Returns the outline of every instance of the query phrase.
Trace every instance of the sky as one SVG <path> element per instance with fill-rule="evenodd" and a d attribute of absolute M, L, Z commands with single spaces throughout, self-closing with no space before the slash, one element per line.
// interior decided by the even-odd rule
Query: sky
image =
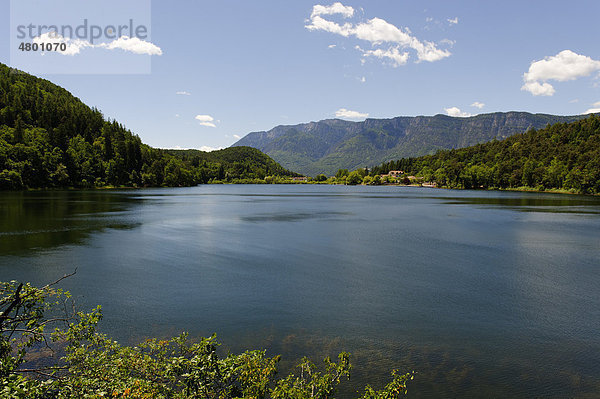
<path fill-rule="evenodd" d="M 600 23 L 600 2 L 596 0 L 547 1 L 418 1 L 398 0 L 326 1 L 140 0 L 117 1 L 45 0 L 0 0 L 0 62 L 50 80 L 65 88 L 88 105 L 99 108 L 107 118 L 116 119 L 150 145 L 163 148 L 194 148 L 206 150 L 228 147 L 249 132 L 267 130 L 277 126 L 336 118 L 358 121 L 371 118 L 444 114 L 463 117 L 489 112 L 520 111 L 565 115 L 600 112 Z M 64 43 L 65 52 L 19 51 L 20 43 Z M 69 31 L 53 32 L 41 26 L 80 26 L 87 19 L 86 35 L 68 36 Z M 92 24 L 102 30 L 102 36 L 92 38 Z"/>

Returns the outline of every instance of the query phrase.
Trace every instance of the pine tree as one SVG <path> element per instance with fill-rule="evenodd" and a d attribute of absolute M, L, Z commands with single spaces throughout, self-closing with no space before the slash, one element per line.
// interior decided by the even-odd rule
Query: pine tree
<path fill-rule="evenodd" d="M 24 137 L 24 129 L 22 120 L 20 115 L 18 115 L 15 123 L 14 140 L 15 144 L 18 143 L 23 143 Z"/>

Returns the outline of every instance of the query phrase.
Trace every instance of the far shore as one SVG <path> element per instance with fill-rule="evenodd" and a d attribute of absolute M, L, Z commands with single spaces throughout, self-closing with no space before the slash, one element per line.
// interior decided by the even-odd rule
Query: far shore
<path fill-rule="evenodd" d="M 92 191 L 99 190 L 129 190 L 144 189 L 196 187 L 203 185 L 254 185 L 252 184 L 261 185 L 335 185 L 343 186 L 347 184 L 326 182 L 300 181 L 292 181 L 281 183 L 259 183 L 255 181 L 246 183 L 242 182 L 225 182 L 221 181 L 212 183 L 200 184 L 196 186 L 185 186 L 171 187 L 159 186 L 155 187 L 115 186 L 85 187 L 78 187 L 30 188 L 20 191 L 27 191 L 31 192 L 38 191 L 84 191 L 88 190 Z M 540 190 L 530 187 L 471 189 L 454 188 L 443 186 L 437 186 L 433 184 L 414 184 L 384 183 L 378 185 L 358 184 L 353 186 L 371 186 L 376 187 L 391 186 L 421 188 L 468 191 L 506 191 L 536 193 L 563 194 L 573 195 L 600 196 L 600 194 L 591 194 L 583 193 L 562 189 L 548 189 Z"/>

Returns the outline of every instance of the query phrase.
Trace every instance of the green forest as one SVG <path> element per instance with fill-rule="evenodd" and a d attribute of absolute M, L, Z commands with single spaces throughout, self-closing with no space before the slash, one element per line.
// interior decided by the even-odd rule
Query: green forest
<path fill-rule="evenodd" d="M 515 135 L 500 141 L 496 140 L 466 148 L 440 151 L 433 155 L 402 159 L 381 164 L 370 171 L 371 176 L 386 174 L 391 170 L 401 170 L 407 175 L 420 176 L 425 182 L 435 182 L 438 187 L 469 189 L 534 189 L 539 191 L 550 190 L 562 190 L 575 193 L 600 194 L 600 116 L 591 114 L 588 118 L 570 123 L 558 123 L 539 130 L 531 129 L 524 133 Z"/>
<path fill-rule="evenodd" d="M 66 90 L 48 81 L 0 64 L 0 189 L 15 190 L 29 188 L 62 188 L 178 186 L 188 186 L 211 182 L 256 182 L 268 176 L 295 176 L 260 151 L 249 147 L 236 147 L 210 153 L 195 150 L 179 151 L 156 149 L 142 143 L 139 137 L 116 121 L 106 120 L 98 109 L 90 108 Z"/>

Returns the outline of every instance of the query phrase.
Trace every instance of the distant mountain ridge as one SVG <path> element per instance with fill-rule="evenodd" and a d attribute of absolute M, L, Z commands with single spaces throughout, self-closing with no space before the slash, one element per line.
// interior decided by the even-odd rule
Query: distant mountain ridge
<path fill-rule="evenodd" d="M 361 122 L 353 122 L 336 119 L 331 119 L 295 125 L 278 126 L 268 131 L 250 133 L 231 146 L 247 146 L 259 149 L 281 164 L 284 168 L 308 175 L 315 175 L 319 173 L 334 174 L 339 169 L 355 169 L 359 167 L 376 165 L 395 159 L 432 154 L 441 149 L 461 148 L 498 139 L 502 139 L 532 128 L 539 129 L 549 124 L 572 122 L 584 118 L 584 115 L 570 116 L 560 116 L 544 114 L 533 114 L 525 112 L 497 112 L 469 117 L 452 117 L 444 115 L 408 117 L 398 117 L 387 119 L 367 119 Z"/>

